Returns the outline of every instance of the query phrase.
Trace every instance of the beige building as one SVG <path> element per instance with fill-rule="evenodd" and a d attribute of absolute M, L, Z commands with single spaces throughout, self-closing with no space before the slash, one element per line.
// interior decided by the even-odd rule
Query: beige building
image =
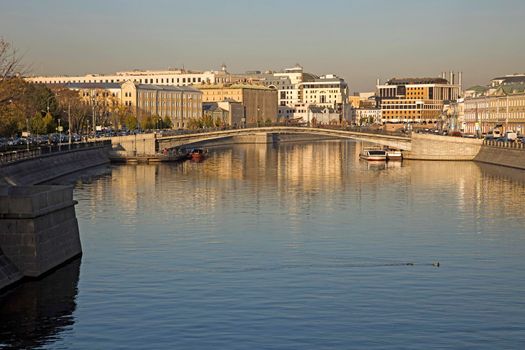
<path fill-rule="evenodd" d="M 495 129 L 498 129 L 503 132 L 508 130 L 512 130 L 522 134 L 525 133 L 525 93 L 520 93 L 516 94 L 497 96 L 485 96 L 465 99 L 464 105 L 466 109 L 464 113 L 465 131 L 467 133 L 475 134 L 480 132 L 485 134 Z"/>
<path fill-rule="evenodd" d="M 395 78 L 388 81 L 386 84 L 377 86 L 377 95 L 380 101 L 380 105 L 383 123 L 412 123 L 435 124 L 440 120 L 444 105 L 446 101 L 454 101 L 458 99 L 460 95 L 460 86 L 457 84 L 450 83 L 444 78 L 415 78 L 397 79 Z"/>
<path fill-rule="evenodd" d="M 167 117 L 171 119 L 173 128 L 187 128 L 189 119 L 196 119 L 202 117 L 202 92 L 192 87 L 162 86 L 154 85 L 138 84 L 130 81 L 122 84 L 121 99 L 121 103 L 131 109 L 138 119 L 140 121 L 149 116 L 158 116 L 164 119 Z"/>
<path fill-rule="evenodd" d="M 485 134 L 495 129 L 502 131 L 512 130 L 522 134 L 525 133 L 525 74 L 514 74 L 492 79 L 489 85 L 484 87 L 480 86 L 476 86 L 468 89 L 469 93 L 464 102 L 464 129 L 466 133 L 477 134 L 481 133 Z"/>
<path fill-rule="evenodd" d="M 218 125 L 225 126 L 242 126 L 242 119 L 244 116 L 244 108 L 242 104 L 238 102 L 236 102 L 229 100 L 231 101 L 211 102 L 203 102 L 203 115 L 211 117 Z"/>
<path fill-rule="evenodd" d="M 278 101 L 277 90 L 257 85 L 227 85 L 219 84 L 217 85 L 202 85 L 198 87 L 203 93 L 202 98 L 203 102 L 218 102 L 230 100 L 240 102 L 244 107 L 244 117 L 246 125 L 252 125 L 269 120 L 273 122 L 277 121 L 278 109 Z"/>

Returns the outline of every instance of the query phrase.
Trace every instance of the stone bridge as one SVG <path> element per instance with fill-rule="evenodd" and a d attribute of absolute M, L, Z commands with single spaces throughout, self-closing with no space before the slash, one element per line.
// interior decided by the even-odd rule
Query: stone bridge
<path fill-rule="evenodd" d="M 278 139 L 278 135 L 293 134 L 314 135 L 335 138 L 351 139 L 374 143 L 406 151 L 411 150 L 411 141 L 410 137 L 384 134 L 366 133 L 353 131 L 320 128 L 300 127 L 273 126 L 269 127 L 249 128 L 187 134 L 158 137 L 155 139 L 156 143 L 156 151 L 164 149 L 170 149 L 175 147 L 188 146 L 192 144 L 231 138 L 233 142 L 267 143 L 271 143 Z"/>
<path fill-rule="evenodd" d="M 294 135 L 317 136 L 331 138 L 350 139 L 372 143 L 402 150 L 404 159 L 425 160 L 474 160 L 481 148 L 482 140 L 455 137 L 412 133 L 410 136 L 403 136 L 336 129 L 301 127 L 281 126 L 269 126 L 271 127 L 248 128 L 217 131 L 208 131 L 162 136 L 154 134 L 142 134 L 112 138 L 112 147 L 115 154 L 122 157 L 156 156 L 164 149 L 171 149 L 177 147 L 190 147 L 195 144 L 222 140 L 234 143 L 253 143 L 268 144 L 279 140 L 282 135 Z"/>

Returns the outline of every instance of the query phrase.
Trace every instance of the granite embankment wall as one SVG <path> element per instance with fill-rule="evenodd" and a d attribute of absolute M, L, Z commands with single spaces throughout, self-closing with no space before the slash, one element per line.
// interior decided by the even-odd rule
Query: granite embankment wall
<path fill-rule="evenodd" d="M 480 139 L 475 139 L 436 135 L 412 133 L 411 151 L 402 152 L 405 159 L 420 160 L 436 160 L 459 161 L 473 161 L 480 151 L 483 141 Z"/>
<path fill-rule="evenodd" d="M 102 146 L 90 148 L 81 149 L 65 152 L 42 155 L 36 158 L 23 160 L 7 164 L 0 167 L 0 184 L 16 186 L 41 184 L 59 177 L 93 167 L 109 163 L 108 148 Z"/>
<path fill-rule="evenodd" d="M 13 286 L 25 278 L 37 278 L 83 253 L 82 252 L 78 224 L 74 207 L 76 203 L 73 199 L 73 188 L 69 186 L 44 186 L 39 184 L 90 168 L 109 163 L 108 148 L 101 146 L 43 155 L 33 158 L 16 161 L 0 166 L 0 291 Z"/>
<path fill-rule="evenodd" d="M 82 253 L 77 220 L 75 212 L 72 188 L 68 186 L 5 186 L 0 188 L 0 290 L 13 284 L 25 277 L 38 277 Z"/>
<path fill-rule="evenodd" d="M 486 145 L 482 146 L 479 152 L 474 159 L 475 161 L 490 164 L 508 167 L 525 170 L 525 149 L 521 144 L 519 148 L 513 146 L 518 146 L 518 144 L 509 144 L 514 147 L 502 147 Z"/>

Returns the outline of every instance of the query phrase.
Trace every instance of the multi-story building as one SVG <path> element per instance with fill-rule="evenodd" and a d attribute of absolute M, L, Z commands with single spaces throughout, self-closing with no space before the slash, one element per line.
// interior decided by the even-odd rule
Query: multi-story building
<path fill-rule="evenodd" d="M 277 90 L 258 85 L 235 84 L 231 85 L 227 84 L 225 85 L 220 84 L 216 85 L 202 85 L 198 87 L 203 92 L 203 102 L 219 102 L 227 100 L 231 100 L 239 102 L 244 106 L 244 122 L 249 125 L 265 122 L 269 120 L 273 122 L 277 120 L 278 111 L 277 104 Z"/>
<path fill-rule="evenodd" d="M 356 108 L 352 109 L 352 124 L 363 126 L 363 125 L 380 124 L 382 123 L 381 112 L 381 108 L 375 108 L 372 107 L 368 108 Z"/>
<path fill-rule="evenodd" d="M 380 102 L 383 123 L 416 123 L 433 124 L 439 121 L 445 101 L 453 101 L 458 99 L 460 95 L 460 84 L 449 83 L 445 78 L 413 78 L 399 79 L 395 78 L 388 81 L 386 84 L 377 86 L 377 95 Z"/>
<path fill-rule="evenodd" d="M 219 102 L 203 102 L 203 115 L 210 117 L 219 125 L 237 126 L 241 126 L 244 115 L 244 108 L 241 103 L 232 101 L 223 101 Z"/>
<path fill-rule="evenodd" d="M 132 81 L 121 83 L 73 83 L 65 84 L 64 87 L 78 92 L 81 100 L 85 103 L 93 107 L 93 121 L 89 122 L 98 125 L 109 124 L 111 115 L 116 112 L 118 106 L 127 107 L 137 118 L 139 122 L 148 117 L 170 118 L 174 128 L 185 128 L 189 119 L 202 117 L 202 92 L 192 87 L 163 86 L 147 84 L 138 84 Z"/>
<path fill-rule="evenodd" d="M 187 128 L 189 119 L 196 119 L 202 117 L 202 92 L 196 88 L 190 87 L 165 86 L 145 84 L 138 84 L 132 81 L 129 81 L 122 84 L 121 89 L 121 103 L 131 109 L 138 119 L 140 121 L 148 117 L 160 117 L 164 119 L 167 117 L 171 119 L 173 128 Z"/>
<path fill-rule="evenodd" d="M 161 85 L 184 86 L 204 84 L 232 83 L 232 77 L 226 70 L 225 65 L 221 71 L 207 71 L 201 72 L 182 69 L 158 70 L 142 70 L 124 71 L 106 75 L 102 74 L 91 74 L 80 76 L 44 76 L 26 77 L 25 79 L 30 82 L 50 85 L 74 83 L 123 83 L 127 81 L 132 81 L 138 84 L 150 84 Z"/>
<path fill-rule="evenodd" d="M 248 75 L 251 80 L 278 91 L 278 118 L 297 119 L 303 118 L 305 109 L 304 105 L 311 105 L 321 107 L 330 107 L 342 114 L 344 105 L 347 101 L 347 85 L 344 80 L 333 75 L 318 76 L 310 73 L 304 72 L 303 68 L 298 64 L 291 68 L 287 68 L 280 72 L 269 72 L 262 74 L 258 72 L 252 72 Z M 348 115 L 349 108 L 346 114 Z"/>
<path fill-rule="evenodd" d="M 478 86 L 467 89 L 469 93 L 465 99 L 464 104 L 464 118 L 465 132 L 470 133 L 487 133 L 492 130 L 497 129 L 503 131 L 512 130 L 522 134 L 525 133 L 525 74 L 514 74 L 492 79 L 488 87 Z"/>

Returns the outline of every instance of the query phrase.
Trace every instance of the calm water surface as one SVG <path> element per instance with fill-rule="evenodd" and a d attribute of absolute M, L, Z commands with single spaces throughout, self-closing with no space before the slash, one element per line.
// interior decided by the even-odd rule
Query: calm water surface
<path fill-rule="evenodd" d="M 110 174 L 76 186 L 75 193 L 84 257 L 38 282 L 29 283 L 0 299 L 0 343 L 7 348 L 92 349 L 443 349 L 522 349 L 525 341 L 525 181 L 507 176 L 511 170 L 480 166 L 474 163 L 416 162 L 375 166 L 358 160 L 359 144 L 348 142 L 322 142 L 314 144 L 250 145 L 213 150 L 204 162 L 167 165 L 129 165 L 112 167 Z M 440 261 L 440 268 L 431 266 L 434 261 Z"/>

